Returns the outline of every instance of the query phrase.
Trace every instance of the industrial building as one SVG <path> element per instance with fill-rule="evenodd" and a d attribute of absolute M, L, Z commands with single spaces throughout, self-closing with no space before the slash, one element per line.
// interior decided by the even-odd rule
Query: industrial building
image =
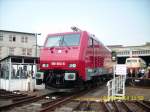
<path fill-rule="evenodd" d="M 30 33 L 24 32 L 12 31 L 0 30 L 0 87 L 1 89 L 12 90 L 24 90 L 24 91 L 28 90 L 28 78 L 31 77 L 31 78 L 33 81 L 33 87 L 35 84 L 35 79 L 34 81 L 35 74 L 37 70 L 37 60 L 39 56 L 40 48 L 41 47 L 37 45 L 37 38 L 38 34 L 36 33 Z M 31 74 L 33 76 L 30 76 Z"/>
<path fill-rule="evenodd" d="M 37 44 L 37 33 L 30 33 L 24 32 L 12 31 L 0 30 L 0 60 L 10 55 L 25 56 L 34 57 L 38 57 L 39 55 L 39 46 Z"/>
<path fill-rule="evenodd" d="M 131 57 L 140 57 L 144 60 L 146 61 L 147 67 L 150 63 L 150 42 L 146 42 L 144 45 L 134 46 L 130 46 L 116 45 L 110 45 L 108 46 L 111 50 L 116 52 L 117 56 L 117 63 L 120 64 L 125 64 L 125 62 L 126 58 Z"/>

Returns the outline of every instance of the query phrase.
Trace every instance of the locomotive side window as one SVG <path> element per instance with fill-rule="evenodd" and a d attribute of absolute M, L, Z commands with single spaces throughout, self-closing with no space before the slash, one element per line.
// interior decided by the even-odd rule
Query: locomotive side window
<path fill-rule="evenodd" d="M 93 41 L 94 47 L 98 47 L 99 45 L 98 41 L 95 40 Z"/>
<path fill-rule="evenodd" d="M 93 47 L 93 39 L 91 38 L 89 38 L 89 47 Z"/>

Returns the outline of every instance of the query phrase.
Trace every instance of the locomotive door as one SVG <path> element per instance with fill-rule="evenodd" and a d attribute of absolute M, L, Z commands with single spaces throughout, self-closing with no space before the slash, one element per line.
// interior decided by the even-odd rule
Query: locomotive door
<path fill-rule="evenodd" d="M 93 58 L 94 68 L 94 72 L 98 71 L 97 70 L 98 64 L 98 47 L 99 43 L 95 40 L 93 40 L 93 54 L 94 60 Z"/>
<path fill-rule="evenodd" d="M 90 65 L 93 65 L 91 66 L 94 71 L 95 67 L 95 52 L 94 43 L 94 39 L 92 38 L 90 38 L 89 42 L 91 54 L 90 52 Z"/>

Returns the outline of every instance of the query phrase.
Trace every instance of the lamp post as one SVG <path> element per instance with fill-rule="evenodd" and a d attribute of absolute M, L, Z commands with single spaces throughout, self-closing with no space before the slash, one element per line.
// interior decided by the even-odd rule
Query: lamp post
<path fill-rule="evenodd" d="M 41 35 L 41 33 L 35 33 L 36 41 L 36 46 L 35 53 L 35 57 L 37 57 L 37 39 L 38 35 Z"/>

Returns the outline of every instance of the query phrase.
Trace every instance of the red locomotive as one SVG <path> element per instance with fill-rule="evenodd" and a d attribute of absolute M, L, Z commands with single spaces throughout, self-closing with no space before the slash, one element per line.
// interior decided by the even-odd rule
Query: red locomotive
<path fill-rule="evenodd" d="M 53 34 L 49 34 L 46 39 L 44 46 L 45 47 L 41 50 L 40 57 L 40 70 L 44 71 L 44 79 L 43 81 L 45 82 L 46 88 L 57 88 L 67 89 L 85 86 L 89 86 L 89 84 L 99 83 L 106 79 L 111 72 L 111 53 L 108 48 L 105 47 L 101 42 L 96 39 L 94 35 L 92 35 L 85 31 L 77 31 L 75 32 L 70 32 Z"/>

